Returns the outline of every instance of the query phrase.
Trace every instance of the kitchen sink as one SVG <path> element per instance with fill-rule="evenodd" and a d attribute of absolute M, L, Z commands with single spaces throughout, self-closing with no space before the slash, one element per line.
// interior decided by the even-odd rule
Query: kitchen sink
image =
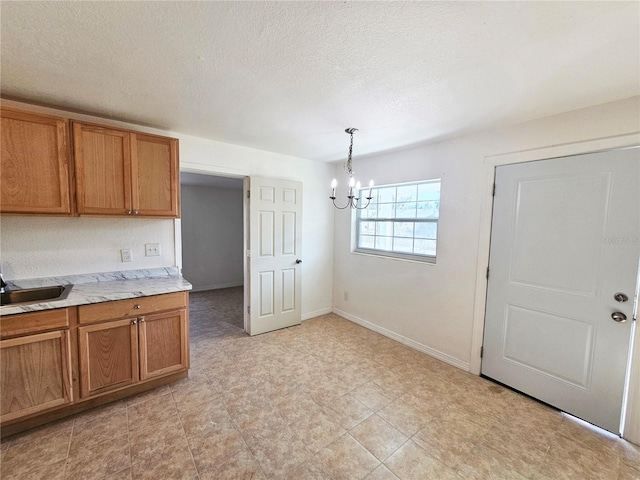
<path fill-rule="evenodd" d="M 6 291 L 0 294 L 0 304 L 3 306 L 20 305 L 52 301 L 66 299 L 74 285 L 57 285 L 55 286 L 21 289 Z"/>

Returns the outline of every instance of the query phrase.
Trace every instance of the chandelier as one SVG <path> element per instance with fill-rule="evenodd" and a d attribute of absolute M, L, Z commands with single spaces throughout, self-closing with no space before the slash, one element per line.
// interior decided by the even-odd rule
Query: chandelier
<path fill-rule="evenodd" d="M 358 195 L 361 188 L 360 182 L 355 180 L 352 165 L 353 134 L 359 129 L 355 128 L 348 128 L 344 131 L 350 135 L 350 143 L 347 162 L 346 162 L 344 167 L 348 174 L 349 178 L 348 184 L 349 188 L 347 197 L 347 201 L 345 205 L 341 207 L 336 204 L 336 194 L 337 180 L 333 178 L 331 185 L 332 192 L 330 198 L 333 202 L 334 206 L 339 209 L 345 209 L 349 207 L 356 209 L 366 209 L 372 198 L 372 189 L 374 185 L 373 179 L 369 181 L 369 195 L 365 199 L 367 200 L 366 204 L 358 206 L 361 197 L 355 195 Z"/>

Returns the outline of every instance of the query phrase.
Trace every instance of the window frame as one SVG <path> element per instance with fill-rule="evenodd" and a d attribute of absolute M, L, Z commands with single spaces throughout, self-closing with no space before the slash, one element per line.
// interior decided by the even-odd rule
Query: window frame
<path fill-rule="evenodd" d="M 433 183 L 440 183 L 440 193 L 438 199 L 438 218 L 433 219 L 407 218 L 388 218 L 384 217 L 366 218 L 361 218 L 361 212 L 366 209 L 357 209 L 354 216 L 355 226 L 353 230 L 355 233 L 353 244 L 352 253 L 370 255 L 423 263 L 435 264 L 437 258 L 441 194 L 442 182 L 442 178 L 432 178 L 432 179 L 399 183 L 378 185 L 372 188 L 378 190 L 390 187 L 416 186 Z M 434 255 L 401 252 L 362 247 L 359 246 L 361 222 L 391 222 L 395 223 L 404 222 L 411 222 L 415 224 L 422 223 L 435 223 L 437 227 L 435 238 L 430 240 L 435 240 L 436 246 L 436 254 Z M 366 199 L 365 193 L 369 190 L 365 187 L 358 192 L 362 200 Z M 395 205 L 405 202 L 400 202 L 396 200 L 392 203 Z M 416 239 L 414 230 L 413 236 L 407 238 Z"/>

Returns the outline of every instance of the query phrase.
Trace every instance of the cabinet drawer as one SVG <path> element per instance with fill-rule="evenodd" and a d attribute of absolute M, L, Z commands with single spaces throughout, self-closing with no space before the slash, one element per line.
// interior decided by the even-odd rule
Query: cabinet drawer
<path fill-rule="evenodd" d="M 29 334 L 56 329 L 60 329 L 69 327 L 69 308 L 57 309 L 5 316 L 0 317 L 0 330 L 2 339 L 14 336 Z"/>
<path fill-rule="evenodd" d="M 141 316 L 157 312 L 174 309 L 178 309 L 186 307 L 186 292 L 177 292 L 174 293 L 136 298 L 85 305 L 78 307 L 78 320 L 80 324 L 88 324 L 108 320 L 113 320 L 137 316 Z"/>

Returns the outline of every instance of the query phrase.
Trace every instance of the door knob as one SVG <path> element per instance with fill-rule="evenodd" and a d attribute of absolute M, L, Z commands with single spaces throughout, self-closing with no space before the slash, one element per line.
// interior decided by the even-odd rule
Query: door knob
<path fill-rule="evenodd" d="M 619 292 L 615 294 L 614 295 L 614 299 L 618 302 L 622 303 L 628 301 L 628 297 L 626 294 Z"/>
<path fill-rule="evenodd" d="M 624 313 L 620 312 L 613 312 L 611 315 L 612 319 L 617 322 L 622 323 L 626 321 L 627 320 L 627 316 Z"/>
<path fill-rule="evenodd" d="M 295 263 L 298 264 L 302 263 L 302 260 L 300 259 L 296 259 Z"/>

